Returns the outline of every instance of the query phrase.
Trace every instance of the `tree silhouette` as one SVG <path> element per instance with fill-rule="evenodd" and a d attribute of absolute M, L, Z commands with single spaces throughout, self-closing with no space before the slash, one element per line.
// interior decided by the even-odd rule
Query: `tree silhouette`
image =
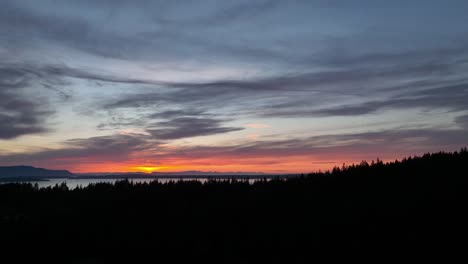
<path fill-rule="evenodd" d="M 70 190 L 64 183 L 53 187 L 39 188 L 37 184 L 0 184 L 0 240 L 2 253 L 20 249 L 25 252 L 55 250 L 64 254 L 65 259 L 48 255 L 43 257 L 49 262 L 53 259 L 58 263 L 88 263 L 91 259 L 96 263 L 138 263 L 148 259 L 160 262 L 168 262 L 204 260 L 219 263 L 310 263 L 320 254 L 331 252 L 331 256 L 352 250 L 356 252 L 385 252 L 392 255 L 405 251 L 418 252 L 465 252 L 463 240 L 468 234 L 468 217 L 464 213 L 468 200 L 468 180 L 467 176 L 468 152 L 465 147 L 458 152 L 448 153 L 440 152 L 386 163 L 380 160 L 336 167 L 330 171 L 318 172 L 287 179 L 261 179 L 251 184 L 245 179 L 198 181 L 184 181 L 137 183 L 124 180 L 114 184 L 100 183 Z M 39 262 L 40 255 L 22 254 L 18 258 L 34 257 Z"/>

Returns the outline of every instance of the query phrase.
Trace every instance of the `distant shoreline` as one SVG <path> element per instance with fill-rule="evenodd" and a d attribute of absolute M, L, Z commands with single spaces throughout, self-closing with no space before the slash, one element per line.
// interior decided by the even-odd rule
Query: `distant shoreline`
<path fill-rule="evenodd" d="M 295 174 L 273 175 L 240 175 L 242 174 L 236 175 L 201 175 L 203 174 L 197 175 L 144 175 L 138 174 L 136 175 L 115 175 L 93 176 L 74 176 L 69 179 L 261 179 L 268 178 L 266 179 L 279 178 L 284 178 L 297 177 L 302 174 Z"/>
<path fill-rule="evenodd" d="M 46 178 L 40 177 L 42 178 L 32 177 L 0 177 L 0 183 L 15 183 L 20 182 L 43 181 L 48 181 L 51 179 L 70 179 L 68 178 Z"/>

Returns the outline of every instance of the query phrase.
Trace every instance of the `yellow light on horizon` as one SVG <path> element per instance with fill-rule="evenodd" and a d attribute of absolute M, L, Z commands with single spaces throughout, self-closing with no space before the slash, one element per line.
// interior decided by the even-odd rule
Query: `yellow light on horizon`
<path fill-rule="evenodd" d="M 167 167 L 157 166 L 138 166 L 136 167 L 131 168 L 134 170 L 141 171 L 147 173 L 151 173 L 155 171 L 161 170 L 162 169 Z"/>

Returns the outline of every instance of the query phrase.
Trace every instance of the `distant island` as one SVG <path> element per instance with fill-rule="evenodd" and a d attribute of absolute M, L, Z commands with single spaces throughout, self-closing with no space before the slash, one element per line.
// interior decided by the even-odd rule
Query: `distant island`
<path fill-rule="evenodd" d="M 8 181 L 12 180 L 17 181 L 28 181 L 33 179 L 38 180 L 50 178 L 69 178 L 75 175 L 67 170 L 51 170 L 42 168 L 38 168 L 31 166 L 2 166 L 0 169 L 0 181 Z"/>

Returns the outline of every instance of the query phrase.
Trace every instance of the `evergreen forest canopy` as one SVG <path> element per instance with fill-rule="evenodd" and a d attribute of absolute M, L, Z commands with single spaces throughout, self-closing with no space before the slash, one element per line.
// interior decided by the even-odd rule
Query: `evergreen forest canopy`
<path fill-rule="evenodd" d="M 219 263 L 302 263 L 311 261 L 320 253 L 331 252 L 329 256 L 348 251 L 359 252 L 391 252 L 392 255 L 406 251 L 417 252 L 463 252 L 464 244 L 459 242 L 468 234 L 465 210 L 468 199 L 467 180 L 468 150 L 464 148 L 457 152 L 426 154 L 420 157 L 411 157 L 398 161 L 386 163 L 379 161 L 335 168 L 331 171 L 314 173 L 295 178 L 258 181 L 252 184 L 242 180 L 210 181 L 203 183 L 197 181 L 136 183 L 126 180 L 120 181 L 115 184 L 101 183 L 71 190 L 64 184 L 41 189 L 31 184 L 0 184 L 0 242 L 5 253 L 18 248 L 26 252 L 43 252 L 52 249 L 58 254 L 21 254 L 17 258 L 32 257 L 36 260 L 42 258 L 59 263 L 137 263 L 147 258 L 162 263 L 200 260 Z"/>

